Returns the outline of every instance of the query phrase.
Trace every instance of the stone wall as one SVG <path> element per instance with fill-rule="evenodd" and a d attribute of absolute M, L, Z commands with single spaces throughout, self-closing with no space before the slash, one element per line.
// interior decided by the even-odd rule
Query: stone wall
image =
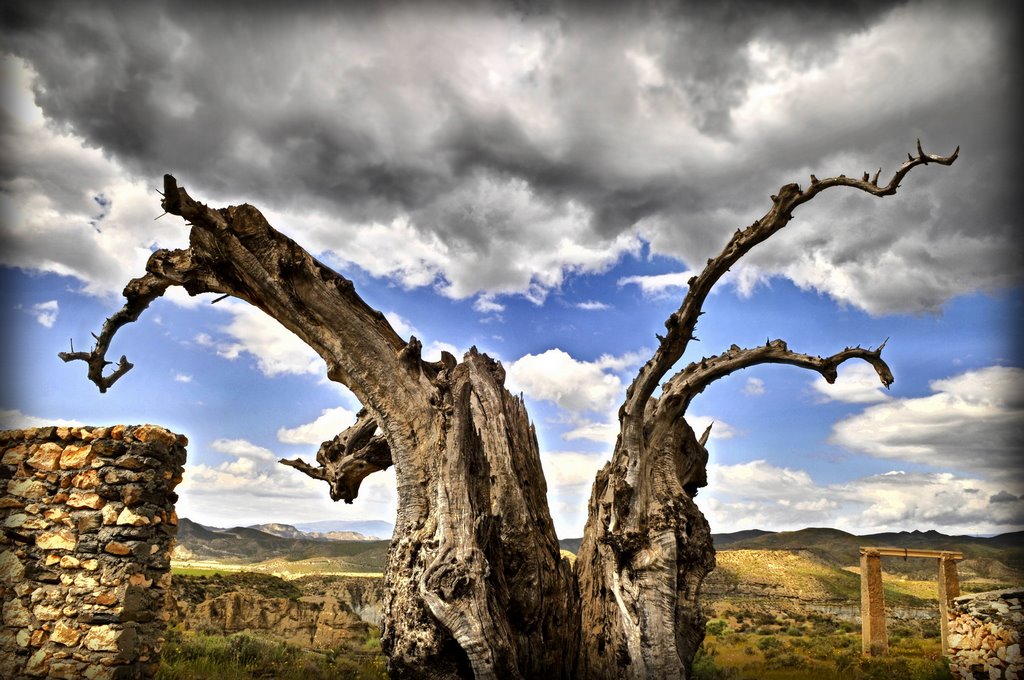
<path fill-rule="evenodd" d="M 971 680 L 1024 680 L 1024 660 L 1021 655 L 1020 643 L 1024 632 L 1024 613 L 1021 606 L 1024 601 L 1024 589 L 1011 589 L 955 598 L 949 612 L 949 642 L 951 667 L 954 677 Z"/>
<path fill-rule="evenodd" d="M 157 426 L 119 426 L 109 427 L 51 427 L 0 432 L 0 525 L 0 599 L 3 603 L 0 636 L 0 678 L 145 678 L 155 674 L 166 613 L 165 602 L 170 586 L 169 552 L 176 528 L 174 487 L 181 481 L 187 440 Z"/>

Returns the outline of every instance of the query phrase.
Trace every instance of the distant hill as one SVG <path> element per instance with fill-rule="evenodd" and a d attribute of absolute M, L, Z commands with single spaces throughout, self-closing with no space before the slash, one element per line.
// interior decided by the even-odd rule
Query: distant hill
<path fill-rule="evenodd" d="M 338 563 L 349 571 L 380 571 L 390 542 L 386 540 L 328 540 L 312 538 L 291 538 L 276 535 L 250 527 L 237 527 L 222 529 L 207 527 L 185 518 L 180 518 L 175 548 L 172 557 L 179 560 L 212 560 L 240 563 L 252 563 L 278 558 L 294 561 L 318 557 L 339 558 Z"/>
<path fill-rule="evenodd" d="M 750 530 L 744 530 L 730 533 L 716 534 L 712 535 L 714 546 L 718 549 L 722 549 L 742 541 L 755 538 L 772 533 L 767 531 L 754 529 Z"/>
<path fill-rule="evenodd" d="M 750 530 L 713 535 L 715 547 L 720 552 L 748 550 L 794 553 L 832 570 L 843 571 L 859 565 L 859 548 L 869 546 L 961 551 L 965 558 L 960 567 L 961 577 L 1005 583 L 1024 583 L 1024 531 L 991 537 L 948 536 L 935 531 L 895 532 L 858 536 L 832 528 L 808 528 L 789 532 Z M 336 566 L 347 570 L 380 572 L 383 567 L 389 540 L 369 540 L 363 532 L 353 533 L 357 526 L 365 532 L 390 535 L 392 525 L 379 521 L 357 522 L 326 521 L 293 525 L 271 523 L 250 527 L 212 528 L 181 518 L 174 557 L 178 559 L 226 561 L 240 563 L 252 563 L 278 558 L 293 562 L 315 558 L 336 558 Z M 926 580 L 935 579 L 934 560 L 887 558 L 882 562 L 885 572 Z M 578 553 L 581 541 L 580 537 L 559 540 L 562 549 Z"/>
<path fill-rule="evenodd" d="M 858 536 L 840 530 L 828 528 L 809 528 L 790 532 L 764 532 L 756 530 L 712 535 L 715 545 L 718 550 L 778 550 L 806 552 L 825 563 L 841 568 L 859 565 L 859 547 L 888 547 L 959 551 L 965 555 L 960 571 L 983 577 L 1005 579 L 1024 574 L 1024 532 L 1016 532 L 992 537 L 950 536 L 934 531 L 891 532 Z M 886 558 L 883 567 L 886 571 L 922 577 L 934 577 L 935 566 L 930 560 Z"/>
<path fill-rule="evenodd" d="M 319 534 L 327 534 L 333 532 L 357 532 L 367 537 L 372 537 L 382 540 L 390 540 L 394 529 L 393 524 L 380 520 L 325 520 L 313 522 L 299 523 L 294 524 L 295 528 L 306 533 Z"/>
<path fill-rule="evenodd" d="M 303 531 L 292 525 L 276 523 L 268 523 L 266 524 L 251 525 L 247 528 L 254 529 L 277 536 L 285 538 L 321 540 L 383 540 L 375 536 L 367 536 L 359 532 L 350 530 L 340 531 L 314 532 Z"/>

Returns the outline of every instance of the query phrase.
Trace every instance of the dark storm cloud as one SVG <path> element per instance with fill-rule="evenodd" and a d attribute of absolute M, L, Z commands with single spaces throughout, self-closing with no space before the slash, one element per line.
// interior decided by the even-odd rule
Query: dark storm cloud
<path fill-rule="evenodd" d="M 1001 489 L 997 494 L 990 496 L 989 501 L 991 503 L 1007 503 L 1019 500 L 1017 496 Z"/>
<path fill-rule="evenodd" d="M 750 261 L 765 274 L 780 273 L 872 310 L 933 309 L 956 292 L 1008 284 L 1014 277 L 1009 254 L 1015 225 L 1008 215 L 1020 171 L 1005 161 L 1017 68 L 1006 50 L 1012 36 L 1004 5 L 927 3 L 670 3 L 585 5 L 581 3 L 457 4 L 318 5 L 153 3 L 68 5 L 24 2 L 3 9 L 3 44 L 37 71 L 36 100 L 49 117 L 143 178 L 170 172 L 205 196 L 248 200 L 273 209 L 314 211 L 353 223 L 388 223 L 404 216 L 423 237 L 488 253 L 493 233 L 508 239 L 521 228 L 523 267 L 531 267 L 529 232 L 515 220 L 540 214 L 559 220 L 581 207 L 590 226 L 575 235 L 593 247 L 611 249 L 616 238 L 640 225 L 656 251 L 701 263 L 733 229 L 760 215 L 777 186 L 812 172 L 823 175 L 895 166 L 919 134 L 934 153 L 962 144 L 965 158 L 952 172 L 920 172 L 912 179 L 917 197 L 878 211 L 850 198 L 825 201 L 813 228 L 797 229 Z M 525 290 L 533 275 L 509 270 L 492 278 L 454 266 L 443 274 L 460 292 Z M 878 260 L 896 252 L 909 280 L 888 288 L 876 282 Z M 846 297 L 829 287 L 830 267 L 842 269 L 860 285 Z M 922 284 L 918 272 L 948 267 L 953 283 Z M 507 207 L 482 211 L 469 204 L 485 195 Z M 792 252 L 822 253 L 824 261 L 793 262 Z M 948 64 L 935 63 L 935 45 L 949 46 Z M 781 96 L 771 91 L 803 78 L 808 81 Z M 324 231 L 318 245 L 343 252 Z M 845 227 L 822 239 L 822 223 Z M 505 226 L 488 223 L 487 216 L 504 215 Z M 920 298 L 906 304 L 908 289 L 918 289 Z M 759 87 L 762 105 L 750 104 Z"/>
<path fill-rule="evenodd" d="M 554 34 L 574 43 L 553 98 L 564 101 L 564 114 L 582 113 L 569 130 L 574 142 L 560 159 L 526 137 L 510 117 L 472 108 L 442 73 L 430 71 L 432 57 L 417 65 L 417 44 L 401 45 L 403 28 L 388 30 L 379 10 L 333 12 L 322 6 L 294 15 L 271 3 L 190 6 L 186 3 L 93 4 L 75 7 L 24 2 L 5 11 L 6 44 L 31 62 L 41 76 L 36 98 L 47 114 L 146 175 L 177 167 L 219 190 L 254 191 L 278 200 L 300 188 L 346 208 L 381 201 L 411 210 L 426 203 L 449 183 L 448 169 L 459 175 L 476 166 L 514 173 L 547 193 L 585 196 L 597 211 L 629 220 L 663 207 L 667 180 L 646 182 L 645 186 L 618 186 L 626 179 L 592 158 L 593 139 L 605 134 L 619 111 L 609 97 L 632 94 L 621 83 L 633 75 L 623 70 L 619 53 L 599 57 L 611 39 L 619 46 L 648 31 L 657 37 L 669 76 L 692 92 L 699 119 L 711 121 L 733 106 L 749 79 L 740 49 L 756 32 L 786 32 L 794 17 L 790 11 L 768 12 L 759 3 L 727 3 L 685 13 L 661 27 L 672 15 L 653 9 L 604 11 L 573 4 L 525 11 L 523 21 L 548 27 Z M 444 129 L 422 158 L 383 155 L 369 116 L 386 108 L 392 131 L 419 126 L 421 108 L 444 107 Z M 307 80 L 303 79 L 304 60 L 333 41 L 364 44 L 366 63 L 357 48 Z M 245 135 L 249 134 L 272 156 L 279 176 L 258 178 L 246 170 Z M 396 70 L 421 66 L 421 90 L 412 101 L 395 95 Z M 813 25 L 836 31 L 857 12 L 826 13 L 809 11 Z M 385 30 L 407 55 L 376 55 L 373 33 Z M 426 3 L 423 20 L 441 22 L 455 12 L 450 4 Z M 590 70 L 596 70 L 594 87 L 582 89 L 572 84 Z M 316 93 L 317 80 L 343 84 L 330 92 Z M 725 127 L 723 122 L 708 122 L 709 130 Z"/>

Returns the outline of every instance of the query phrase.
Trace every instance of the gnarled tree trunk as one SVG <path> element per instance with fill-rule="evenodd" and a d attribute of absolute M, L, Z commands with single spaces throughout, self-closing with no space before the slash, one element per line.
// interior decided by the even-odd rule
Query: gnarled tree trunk
<path fill-rule="evenodd" d="M 706 482 L 706 432 L 698 439 L 684 418 L 689 402 L 712 382 L 736 370 L 762 363 L 785 363 L 817 371 L 831 382 L 841 362 L 859 358 L 872 364 L 887 387 L 893 378 L 878 349 L 848 348 L 826 359 L 794 353 L 780 339 L 752 349 L 734 348 L 686 367 L 659 385 L 687 349 L 707 295 L 723 274 L 749 250 L 789 223 L 793 209 L 831 186 L 850 186 L 878 196 L 891 195 L 912 167 L 928 163 L 950 164 L 957 158 L 925 155 L 918 144 L 918 156 L 910 156 L 886 186 L 878 186 L 878 177 L 812 179 L 806 191 L 794 184 L 783 186 L 766 215 L 732 237 L 723 251 L 692 279 L 682 306 L 666 320 L 667 333 L 629 388 L 619 413 L 620 431 L 611 460 L 597 476 L 590 501 L 589 516 L 575 569 L 562 559 L 548 507 L 537 439 L 522 400 L 505 390 L 502 365 L 472 349 L 460 362 L 446 352 L 438 363 L 422 361 L 418 339 L 400 339 L 381 313 L 365 304 L 347 281 L 269 225 L 257 209 L 244 205 L 215 210 L 195 201 L 167 175 L 162 207 L 192 223 L 188 249 L 154 252 L 144 275 L 125 286 L 126 305 L 106 321 L 92 351 L 61 353 L 65 361 L 82 360 L 102 393 L 133 367 L 125 357 L 105 376 L 106 354 L 114 334 L 174 284 L 193 294 L 210 292 L 233 296 L 255 305 L 295 333 L 325 360 L 330 378 L 349 387 L 364 407 L 351 427 L 320 447 L 315 466 L 300 460 L 282 462 L 329 483 L 332 499 L 352 502 L 367 474 L 395 465 L 398 482 L 398 513 L 384 576 L 388 590 L 382 640 L 392 678 L 686 678 L 705 629 L 699 598 L 702 580 L 715 564 L 710 528 L 692 498 Z"/>

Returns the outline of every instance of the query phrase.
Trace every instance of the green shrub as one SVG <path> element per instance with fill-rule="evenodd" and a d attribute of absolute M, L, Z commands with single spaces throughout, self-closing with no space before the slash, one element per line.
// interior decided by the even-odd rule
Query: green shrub
<path fill-rule="evenodd" d="M 705 629 L 707 634 L 713 636 L 717 636 L 721 635 L 729 630 L 729 626 L 726 620 L 719 619 L 712 619 L 706 623 Z"/>
<path fill-rule="evenodd" d="M 902 657 L 881 657 L 861 660 L 856 678 L 860 680 L 953 680 L 946 659 L 921 659 Z"/>
<path fill-rule="evenodd" d="M 767 656 L 769 652 L 778 652 L 785 648 L 781 640 L 775 637 L 763 637 L 757 642 L 757 646 Z"/>
<path fill-rule="evenodd" d="M 773 654 L 770 658 L 766 653 L 766 659 L 765 666 L 770 669 L 797 669 L 806 667 L 808 663 L 805 657 L 790 651 L 786 651 L 777 654 Z"/>
<path fill-rule="evenodd" d="M 714 659 L 715 655 L 714 649 L 707 650 L 703 646 L 698 649 L 693 661 L 691 677 L 692 680 L 727 680 L 735 676 L 735 671 L 718 666 Z"/>

